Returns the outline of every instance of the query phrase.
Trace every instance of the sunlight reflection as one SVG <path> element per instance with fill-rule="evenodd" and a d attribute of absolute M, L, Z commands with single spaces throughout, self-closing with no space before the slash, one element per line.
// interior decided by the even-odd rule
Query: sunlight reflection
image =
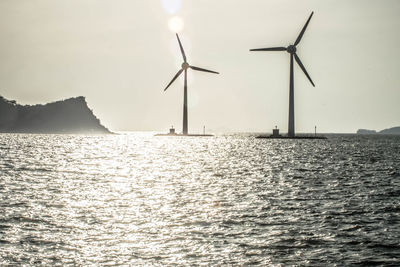
<path fill-rule="evenodd" d="M 178 12 L 180 9 L 182 5 L 182 1 L 180 0 L 161 0 L 163 8 L 164 8 L 166 12 L 170 14 L 174 14 Z"/>
<path fill-rule="evenodd" d="M 343 143 L 342 137 L 326 142 L 288 142 L 259 140 L 250 135 L 236 134 L 220 135 L 210 138 L 154 137 L 152 132 L 111 135 L 0 135 L 1 153 L 9 157 L 0 161 L 2 169 L 0 184 L 1 232 L 0 266 L 18 266 L 25 262 L 47 266 L 62 265 L 95 266 L 101 265 L 136 266 L 180 266 L 217 265 L 228 261 L 235 266 L 246 266 L 256 263 L 261 266 L 270 266 L 282 260 L 287 265 L 293 265 L 299 261 L 304 266 L 326 251 L 331 251 L 333 242 L 347 243 L 338 239 L 339 234 L 349 231 L 350 237 L 359 232 L 360 211 L 367 204 L 380 210 L 391 210 L 384 216 L 396 216 L 392 201 L 354 205 L 355 197 L 364 201 L 366 193 L 356 191 L 365 186 L 365 178 L 357 186 L 355 177 L 366 177 L 376 169 L 376 164 L 358 155 L 384 154 L 384 150 L 397 145 L 386 138 L 372 145 L 370 139 L 357 137 L 357 143 Z M 399 158 L 396 153 L 394 158 L 383 167 L 382 173 L 392 173 L 395 179 Z M 204 91 L 196 86 L 189 93 L 189 99 L 203 95 Z M 394 244 L 397 240 L 392 234 L 381 231 L 382 239 Z M 353 165 L 349 164 L 350 156 L 365 170 L 352 172 Z M 340 221 L 332 220 L 336 215 L 346 218 L 343 228 L 337 229 Z M 372 214 L 370 219 L 365 222 L 376 228 L 376 216 Z M 367 240 L 376 240 L 376 232 L 361 236 Z M 384 188 L 395 181 L 390 180 L 375 188 Z M 336 163 L 323 161 L 329 157 L 341 160 Z M 342 254 L 338 252 L 329 256 L 341 259 Z M 387 195 L 388 191 L 376 191 L 377 195 Z M 345 194 L 339 191 L 342 186 L 346 187 Z M 322 155 L 316 157 L 316 150 Z M 360 255 L 356 261 L 363 261 Z M 175 50 L 180 50 L 175 42 Z M 348 249 L 340 244 L 340 249 Z"/>
<path fill-rule="evenodd" d="M 184 27 L 184 22 L 182 18 L 177 16 L 173 16 L 168 22 L 168 26 L 171 31 L 175 33 L 178 33 L 182 31 Z"/>

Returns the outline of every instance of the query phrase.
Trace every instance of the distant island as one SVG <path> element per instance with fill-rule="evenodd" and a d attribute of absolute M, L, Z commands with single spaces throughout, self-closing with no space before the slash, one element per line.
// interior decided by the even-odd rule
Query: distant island
<path fill-rule="evenodd" d="M 378 134 L 395 135 L 400 135 L 400 127 L 391 127 L 393 128 L 385 129 L 383 130 L 378 132 L 374 130 L 360 129 L 357 132 L 357 134 Z"/>
<path fill-rule="evenodd" d="M 104 127 L 89 108 L 84 97 L 82 96 L 54 102 L 43 105 L 21 105 L 12 100 L 8 100 L 0 95 L 0 132 L 5 133 L 105 133 L 107 134 L 112 133 L 105 127 Z"/>

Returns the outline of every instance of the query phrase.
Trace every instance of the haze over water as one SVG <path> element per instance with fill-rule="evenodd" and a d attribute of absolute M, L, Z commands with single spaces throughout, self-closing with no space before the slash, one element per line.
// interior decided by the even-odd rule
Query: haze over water
<path fill-rule="evenodd" d="M 398 265 L 400 257 L 400 206 L 400 137 L 391 136 L 370 136 L 340 135 L 330 136 L 328 140 L 259 140 L 250 135 L 225 135 L 208 138 L 188 138 L 154 137 L 152 133 L 130 133 L 118 135 L 91 136 L 75 135 L 38 135 L 0 134 L 0 265 L 69 265 L 132 265 L 136 266 L 201 265 L 290 265 L 294 264 L 316 266 L 327 265 Z"/>

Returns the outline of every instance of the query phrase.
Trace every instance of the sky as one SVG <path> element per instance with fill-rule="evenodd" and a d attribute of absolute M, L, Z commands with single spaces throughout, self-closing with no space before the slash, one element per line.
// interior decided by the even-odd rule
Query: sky
<path fill-rule="evenodd" d="M 318 132 L 333 133 L 351 133 L 360 128 L 380 130 L 400 125 L 400 69 L 398 61 L 400 57 L 400 0 L 245 0 L 40 0 L 0 0 L 0 95 L 23 104 L 41 104 L 77 96 L 85 96 L 89 106 L 105 126 L 114 131 L 167 131 L 172 124 L 179 133 L 182 129 L 183 79 L 178 79 L 166 92 L 162 91 L 180 68 L 182 60 L 175 34 L 178 30 L 190 64 L 220 72 L 219 75 L 192 71 L 188 73 L 189 133 L 202 132 L 204 124 L 211 132 L 270 132 L 276 126 L 283 132 L 287 132 L 289 87 L 289 54 L 285 52 L 250 52 L 248 49 L 292 45 L 312 11 L 314 15 L 297 49 L 297 53 L 317 87 L 312 87 L 298 65 L 294 66 L 295 88 L 295 116 L 297 132 L 313 132 L 316 125 Z"/>

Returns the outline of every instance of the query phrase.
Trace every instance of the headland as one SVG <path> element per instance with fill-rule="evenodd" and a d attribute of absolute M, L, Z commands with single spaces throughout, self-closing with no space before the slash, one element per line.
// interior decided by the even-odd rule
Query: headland
<path fill-rule="evenodd" d="M 59 101 L 48 103 L 43 105 L 39 104 L 35 105 L 21 105 L 12 100 L 8 100 L 0 95 L 0 132 L 5 133 L 51 133 L 62 134 L 67 133 L 100 134 L 108 134 L 113 133 L 102 125 L 99 119 L 94 115 L 92 110 L 88 106 L 85 97 L 81 96 Z"/>

